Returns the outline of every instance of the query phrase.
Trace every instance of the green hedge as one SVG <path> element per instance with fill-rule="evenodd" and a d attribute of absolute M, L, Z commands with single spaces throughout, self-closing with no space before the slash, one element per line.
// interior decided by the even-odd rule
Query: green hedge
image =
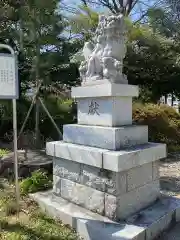
<path fill-rule="evenodd" d="M 138 124 L 144 125 L 148 125 L 149 129 L 149 141 L 157 142 L 166 143 L 169 151 L 173 151 L 180 150 L 180 114 L 176 112 L 173 108 L 166 105 L 144 104 L 138 103 L 134 103 L 133 106 L 133 118 L 135 123 Z"/>

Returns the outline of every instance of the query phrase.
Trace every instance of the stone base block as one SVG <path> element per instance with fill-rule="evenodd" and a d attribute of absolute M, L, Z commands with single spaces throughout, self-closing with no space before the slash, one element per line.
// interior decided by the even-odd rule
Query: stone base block
<path fill-rule="evenodd" d="M 142 146 L 137 146 L 126 150 L 118 151 L 108 151 L 108 150 L 91 147 L 68 143 L 65 143 L 61 141 L 55 142 L 50 142 L 46 144 L 46 153 L 51 156 L 64 159 L 78 163 L 89 165 L 95 167 L 104 169 L 115 172 L 120 172 L 128 170 L 136 167 L 141 166 L 147 163 L 151 163 L 166 157 L 166 145 L 164 144 L 149 143 Z M 155 168 L 156 172 L 154 172 L 154 178 L 158 173 L 156 166 Z"/>
<path fill-rule="evenodd" d="M 158 169 L 158 164 L 155 162 L 148 163 L 141 166 L 135 167 L 123 172 L 115 172 L 100 168 L 94 167 L 60 158 L 55 158 L 53 162 L 53 175 L 58 179 L 54 179 L 54 183 L 57 187 L 59 181 L 58 178 L 70 180 L 75 183 L 79 183 L 83 185 L 115 196 L 119 196 L 125 193 L 149 183 L 155 180 L 159 180 Z"/>
<path fill-rule="evenodd" d="M 105 193 L 86 186 L 84 185 L 73 182 L 66 179 L 62 179 L 56 176 L 54 176 L 54 186 L 53 190 L 56 195 L 60 196 L 65 199 L 69 200 L 71 202 L 97 213 L 104 215 L 104 199 Z"/>
<path fill-rule="evenodd" d="M 113 150 L 118 150 L 126 148 L 137 145 L 148 143 L 148 127 L 146 126 L 140 126 L 136 125 L 120 127 L 118 128 L 90 126 L 81 125 L 75 124 L 71 124 L 73 125 L 64 125 L 63 138 L 64 142 L 90 146 L 104 149 Z"/>
<path fill-rule="evenodd" d="M 118 197 L 113 196 L 108 194 L 105 195 L 105 216 L 110 217 L 108 218 L 115 219 L 124 220 L 132 214 L 133 214 L 146 207 L 150 204 L 151 204 L 158 199 L 160 195 L 159 183 L 158 179 L 157 181 L 155 181 L 135 189 L 122 195 Z"/>
<path fill-rule="evenodd" d="M 98 97 L 138 97 L 139 93 L 139 89 L 138 87 L 133 85 L 123 84 L 105 83 L 107 84 L 103 84 L 91 86 L 76 87 L 72 88 L 72 92 L 71 94 L 72 98 L 81 99 L 79 98 Z"/>
<path fill-rule="evenodd" d="M 95 97 L 97 98 L 89 98 L 79 99 L 78 102 L 78 124 L 92 125 L 101 126 L 116 127 L 124 125 L 132 125 L 132 97 L 115 97 L 99 98 Z"/>
<path fill-rule="evenodd" d="M 118 173 L 99 168 L 90 166 L 83 164 L 74 162 L 59 158 L 55 158 L 53 164 L 53 172 L 54 176 L 65 179 L 73 181 L 92 188 L 100 191 L 115 195 L 119 195 L 125 193 L 127 190 L 127 172 L 122 172 Z M 151 167 L 150 168 L 150 172 L 147 178 L 142 179 L 141 184 L 143 184 L 149 181 L 152 181 L 152 163 L 150 163 Z"/>
<path fill-rule="evenodd" d="M 94 189 L 81 184 L 78 184 L 71 181 L 65 179 L 61 179 L 61 197 L 68 200 L 94 212 L 96 212 L 102 215 L 103 215 L 104 211 L 104 192 L 98 191 Z"/>
<path fill-rule="evenodd" d="M 91 78 L 86 78 L 86 79 L 82 81 L 81 86 L 84 87 L 96 85 L 97 87 L 97 85 L 112 84 L 126 84 L 127 86 L 128 82 L 128 79 L 126 78 L 127 77 L 122 75 L 120 78 L 120 75 L 118 79 L 116 79 L 116 81 L 109 79 L 97 79 L 95 76 L 95 79 Z"/>
<path fill-rule="evenodd" d="M 101 239 L 112 240 L 152 240 L 157 237 L 166 229 L 178 220 L 179 220 L 180 206 L 180 200 L 175 197 L 163 198 L 157 202 L 153 205 L 135 215 L 132 216 L 125 221 L 127 222 L 112 222 L 107 218 L 100 215 L 92 212 L 69 202 L 59 197 L 54 196 L 51 191 L 40 193 L 30 194 L 30 197 L 37 202 L 45 213 L 52 217 L 62 221 L 65 224 L 71 225 L 84 240 L 97 240 Z"/>
<path fill-rule="evenodd" d="M 132 216 L 125 221 L 129 224 L 132 224 L 138 227 L 138 226 L 142 227 L 142 226 L 146 228 L 146 240 L 153 240 L 157 237 L 160 236 L 163 231 L 168 229 L 170 227 L 177 222 L 179 222 L 180 199 L 177 197 L 170 197 L 162 196 L 159 201 L 158 201 L 154 204 Z"/>
<path fill-rule="evenodd" d="M 153 202 L 158 198 L 160 193 L 159 184 L 159 180 L 154 181 L 149 183 L 145 185 L 134 189 L 130 191 L 125 191 L 128 189 L 124 188 L 120 195 L 112 195 L 106 192 L 100 191 L 88 186 L 71 181 L 54 175 L 54 187 L 53 189 L 55 194 L 74 203 L 92 211 L 108 217 L 114 220 L 120 219 L 122 220 L 131 215 L 144 208 L 149 204 Z M 122 189 L 117 189 L 116 193 L 117 192 Z M 119 185 L 123 185 L 123 181 L 122 184 L 118 183 Z M 126 188 L 126 181 L 124 185 Z"/>
<path fill-rule="evenodd" d="M 141 166 L 145 164 L 145 163 L 154 162 L 157 160 L 165 158 L 167 156 L 166 145 L 164 144 L 159 144 L 149 143 L 149 144 L 132 148 L 128 150 L 124 151 L 107 151 L 103 153 L 103 165 L 104 169 L 107 169 L 112 171 L 119 172 L 133 168 L 137 166 Z M 154 172 L 154 178 L 157 174 L 158 176 L 158 171 L 156 167 L 158 165 L 154 165 L 155 168 L 154 170 L 156 169 L 156 173 Z M 136 150 L 139 149 L 138 151 Z"/>

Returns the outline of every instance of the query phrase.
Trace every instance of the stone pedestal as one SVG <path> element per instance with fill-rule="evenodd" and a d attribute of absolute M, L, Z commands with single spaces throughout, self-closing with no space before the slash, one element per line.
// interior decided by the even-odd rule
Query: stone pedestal
<path fill-rule="evenodd" d="M 78 108 L 78 123 L 73 125 L 64 125 L 63 141 L 47 143 L 47 154 L 53 157 L 53 169 L 54 181 L 53 190 L 49 192 L 32 194 L 31 197 L 36 200 L 44 211 L 54 217 L 60 219 L 64 224 L 69 224 L 86 240 L 152 240 L 172 223 L 180 220 L 180 201 L 176 198 L 160 198 L 159 179 L 159 169 L 158 160 L 166 157 L 166 146 L 162 144 L 148 143 L 148 127 L 132 125 L 132 98 L 138 96 L 138 87 L 129 85 L 127 79 L 123 74 L 123 60 L 126 54 L 126 33 L 123 14 L 116 16 L 100 16 L 99 23 L 92 42 L 85 42 L 83 50 L 84 59 L 79 68 L 83 86 L 72 89 L 72 97 L 76 99 Z"/>
<path fill-rule="evenodd" d="M 80 87 L 72 89 L 72 97 L 76 98 L 78 105 L 78 124 L 64 126 L 63 141 L 60 141 L 47 143 L 47 154 L 54 157 L 54 165 L 53 169 L 54 179 L 54 184 L 53 191 L 55 195 L 67 200 L 93 212 L 95 212 L 110 219 L 117 221 L 126 219 L 131 215 L 138 212 L 157 200 L 160 194 L 159 185 L 159 171 L 158 160 L 166 156 L 166 146 L 162 144 L 148 143 L 148 127 L 132 125 L 132 96 L 138 96 L 138 88 L 134 86 L 123 84 L 107 84 Z"/>

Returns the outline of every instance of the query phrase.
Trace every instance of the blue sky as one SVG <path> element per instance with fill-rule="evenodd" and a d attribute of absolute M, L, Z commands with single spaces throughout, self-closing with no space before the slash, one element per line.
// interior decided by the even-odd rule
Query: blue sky
<path fill-rule="evenodd" d="M 80 0 L 62 0 L 63 6 L 73 8 L 71 9 L 76 10 L 78 7 L 79 4 L 80 6 L 81 2 Z M 94 6 L 94 9 L 98 9 L 96 10 L 101 9 L 96 7 L 98 6 Z"/>
<path fill-rule="evenodd" d="M 139 1 L 136 5 L 132 13 L 131 14 L 131 15 L 133 19 L 134 20 L 138 19 L 140 15 L 142 15 L 145 11 L 146 13 L 147 8 L 154 5 L 157 1 L 155 0 L 142 0 L 144 1 Z M 72 11 L 74 11 L 78 8 L 76 7 L 82 2 L 79 0 L 62 0 L 64 6 L 68 8 L 70 7 Z M 103 11 L 103 7 L 102 9 L 99 10 L 102 11 Z M 67 14 L 69 14 L 68 11 Z"/>

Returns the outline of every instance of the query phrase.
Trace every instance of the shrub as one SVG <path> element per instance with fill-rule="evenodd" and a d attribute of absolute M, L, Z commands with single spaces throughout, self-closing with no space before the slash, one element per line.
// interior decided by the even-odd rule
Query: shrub
<path fill-rule="evenodd" d="M 32 193 L 39 191 L 42 191 L 48 189 L 52 187 L 52 179 L 49 178 L 47 174 L 48 173 L 43 172 L 39 170 L 34 172 L 33 172 L 31 177 L 24 179 L 20 184 L 21 193 L 23 194 Z"/>
<path fill-rule="evenodd" d="M 0 149 L 0 157 L 3 157 L 9 153 L 9 150 L 5 149 Z"/>
<path fill-rule="evenodd" d="M 43 99 L 44 103 L 57 125 L 60 129 L 62 131 L 64 124 L 70 124 L 76 122 L 76 107 L 74 107 L 74 102 L 70 99 L 63 99 L 58 96 L 51 95 Z M 2 140 L 8 142 L 13 140 L 12 137 L 12 125 L 13 127 L 12 118 L 11 103 L 8 101 L 4 101 L 0 100 L 0 107 L 3 111 L 0 112 L 0 135 Z M 57 131 L 54 127 L 51 121 L 41 106 L 40 108 L 40 133 L 46 138 L 51 138 L 55 140 L 59 140 L 59 135 Z M 25 119 L 28 111 L 31 104 L 31 99 L 23 97 L 18 100 L 17 105 L 18 130 L 20 130 Z M 35 121 L 34 113 L 32 110 L 31 113 L 26 124 L 24 131 L 34 131 Z M 11 135 L 10 140 L 7 136 Z"/>
<path fill-rule="evenodd" d="M 168 150 L 175 150 L 180 149 L 180 114 L 176 112 L 173 108 L 166 105 L 144 104 L 144 105 L 140 103 L 134 103 L 133 108 L 133 117 L 134 121 L 138 124 L 144 125 L 148 125 L 149 129 L 149 141 L 157 142 L 166 143 L 168 147 Z"/>

